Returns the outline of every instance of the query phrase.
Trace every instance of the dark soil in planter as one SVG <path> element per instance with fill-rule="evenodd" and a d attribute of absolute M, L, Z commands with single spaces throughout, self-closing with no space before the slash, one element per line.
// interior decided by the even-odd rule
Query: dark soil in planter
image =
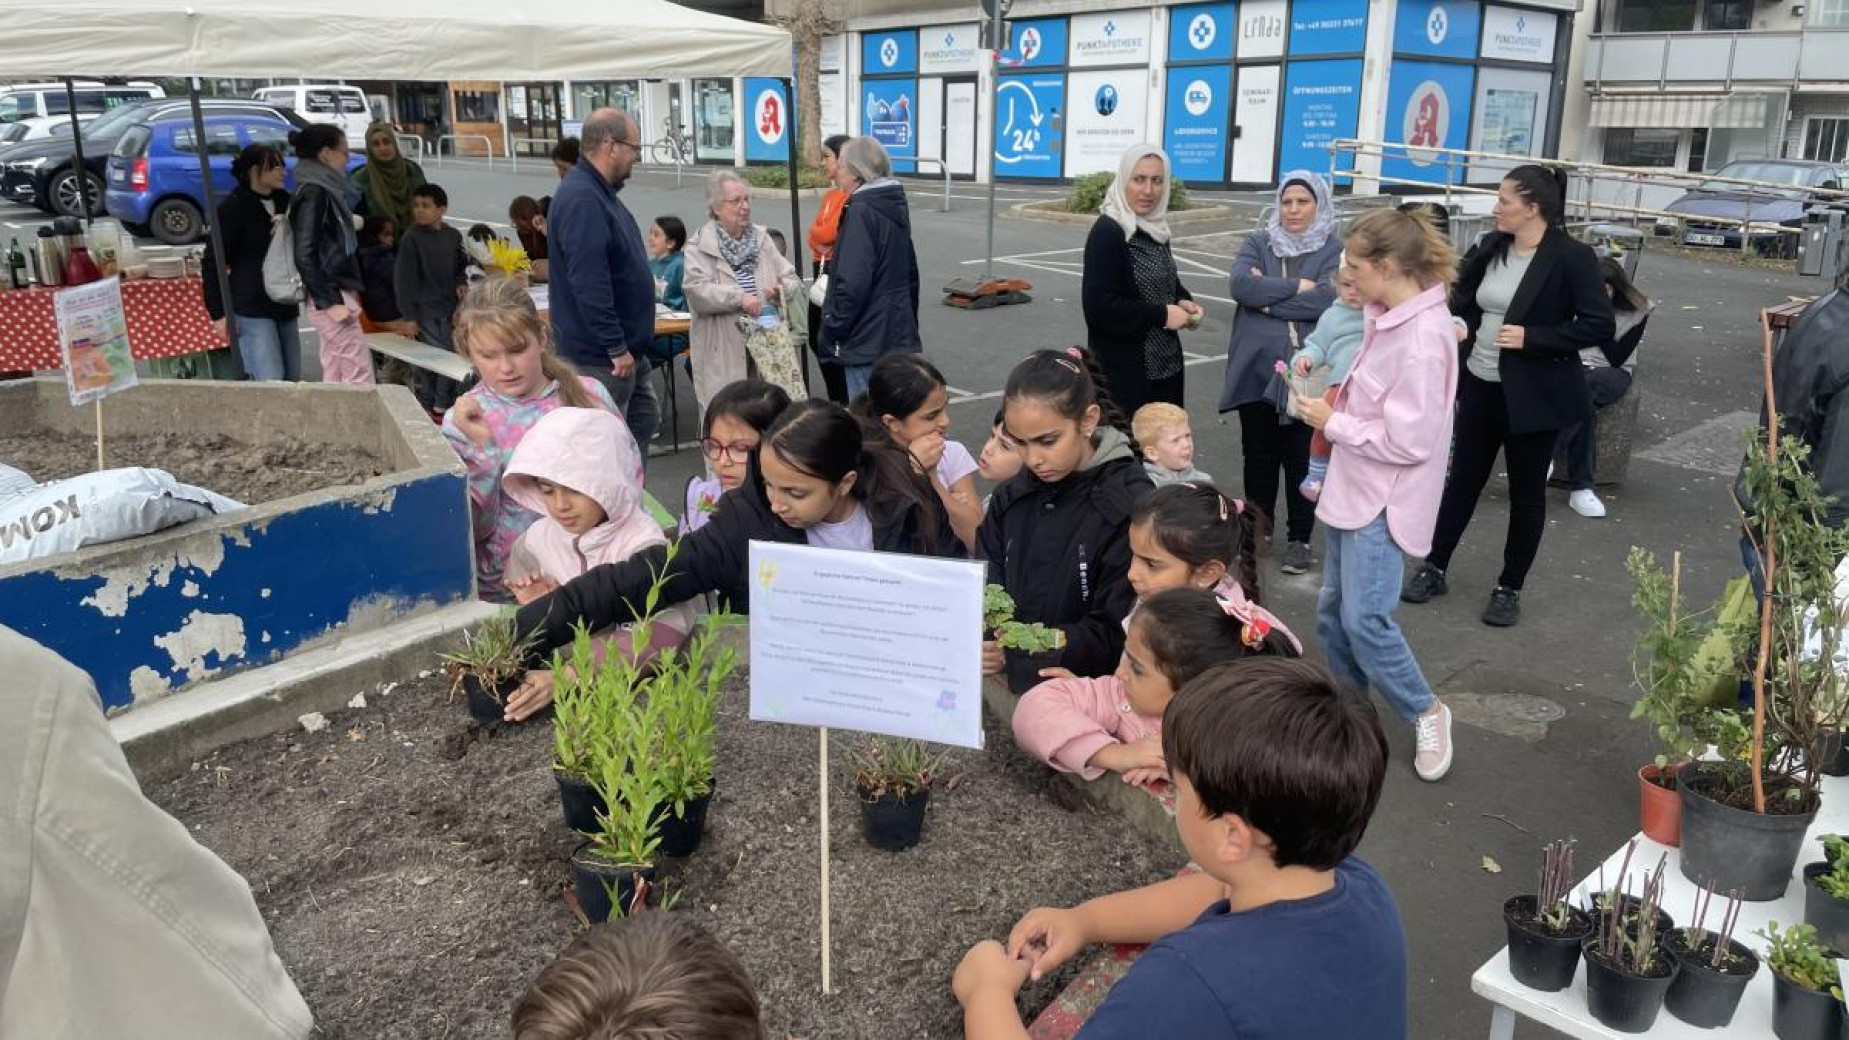
<path fill-rule="evenodd" d="M 176 432 L 120 434 L 111 432 L 105 439 L 106 464 L 110 467 L 142 466 L 164 470 L 180 481 L 202 487 L 250 505 L 366 481 L 383 471 L 381 460 L 346 445 L 309 443 L 280 435 L 276 442 L 253 445 L 221 436 Z M 93 434 L 65 436 L 42 430 L 20 435 L 0 436 L 0 458 L 12 461 L 40 483 L 91 473 L 96 469 L 96 444 Z"/>
<path fill-rule="evenodd" d="M 1680 1020 L 1700 1028 L 1717 1028 L 1729 1025 L 1747 985 L 1759 969 L 1759 960 L 1750 948 L 1736 940 L 1730 940 L 1718 968 L 1712 965 L 1712 954 L 1707 933 L 1703 933 L 1700 953 L 1689 950 L 1687 930 L 1676 930 L 1665 937 L 1665 948 L 1678 959 L 1678 971 L 1665 999 L 1665 1010 Z"/>
<path fill-rule="evenodd" d="M 332 727 L 314 735 L 292 729 L 230 746 L 175 778 L 147 781 L 147 794 L 248 880 L 282 957 L 315 1014 L 321 1040 L 488 1040 L 505 1037 L 512 1005 L 534 977 L 571 939 L 578 924 L 564 896 L 574 881 L 568 857 L 581 838 L 561 826 L 548 727 L 512 726 L 483 741 L 447 693 L 447 678 L 434 672 L 387 695 L 368 691 L 368 708 L 328 713 Z M 810 728 L 747 722 L 742 674 L 727 690 L 719 721 L 720 781 L 700 853 L 663 871 L 668 891 L 681 891 L 680 907 L 739 953 L 763 999 L 769 1036 L 822 1040 L 961 1037 L 961 1017 L 947 982 L 968 944 L 1005 934 L 1021 914 L 1038 905 L 1062 905 L 1171 876 L 1186 860 L 1178 846 L 1144 841 L 1115 815 L 1062 811 L 1047 793 L 1068 783 L 1015 749 L 1008 728 L 989 725 L 987 752 L 952 751 L 934 793 L 928 841 L 900 857 L 866 847 L 848 765 L 850 737 L 837 741 L 831 799 L 835 995 L 819 993 L 816 737 Z M 1036 1015 L 1087 961 L 1082 957 L 1023 993 L 1022 1010 Z"/>

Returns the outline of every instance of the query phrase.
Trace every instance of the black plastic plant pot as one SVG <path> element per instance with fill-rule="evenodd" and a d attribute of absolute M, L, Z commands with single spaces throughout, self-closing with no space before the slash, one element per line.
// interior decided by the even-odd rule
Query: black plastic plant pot
<path fill-rule="evenodd" d="M 1586 964 L 1588 1008 L 1595 1019 L 1608 1028 L 1622 1033 L 1644 1033 L 1652 1028 L 1677 973 L 1676 961 L 1666 953 L 1659 953 L 1656 971 L 1644 976 L 1629 975 L 1604 959 L 1598 948 L 1598 939 L 1585 940 L 1583 953 Z"/>
<path fill-rule="evenodd" d="M 655 812 L 660 840 L 659 854 L 671 858 L 682 858 L 690 856 L 698 849 L 703 839 L 708 810 L 712 797 L 710 789 L 707 794 L 686 802 L 684 815 L 675 815 L 672 803 L 665 803 L 656 807 Z"/>
<path fill-rule="evenodd" d="M 1636 935 L 1641 903 L 1639 897 L 1624 893 L 1619 902 L 1621 923 L 1627 935 Z M 1604 929 L 1605 892 L 1601 891 L 1592 894 L 1593 916 L 1592 926 L 1595 935 Z M 1659 939 L 1669 934 L 1676 927 L 1673 918 L 1659 906 L 1655 912 L 1655 934 Z"/>
<path fill-rule="evenodd" d="M 1683 808 L 1680 868 L 1684 877 L 1699 886 L 1711 885 L 1717 893 L 1739 890 L 1747 901 L 1768 901 L 1780 898 L 1786 890 L 1806 834 L 1817 813 L 1815 799 L 1808 811 L 1788 814 L 1758 813 L 1721 804 L 1706 793 L 1715 782 L 1708 763 L 1695 763 L 1683 769 L 1678 786 Z"/>
<path fill-rule="evenodd" d="M 1849 735 L 1835 730 L 1823 730 L 1818 739 L 1818 748 L 1815 756 L 1819 770 L 1826 775 L 1840 777 L 1849 775 Z"/>
<path fill-rule="evenodd" d="M 1570 985 L 1577 971 L 1582 943 L 1592 932 L 1592 920 L 1586 912 L 1576 907 L 1568 907 L 1568 928 L 1559 934 L 1551 933 L 1538 921 L 1535 910 L 1536 896 L 1514 896 L 1504 903 L 1503 914 L 1507 931 L 1511 974 L 1524 986 L 1540 991 L 1557 992 Z"/>
<path fill-rule="evenodd" d="M 592 924 L 604 923 L 612 916 L 611 888 L 622 906 L 629 907 L 634 901 L 638 878 L 648 886 L 643 899 L 646 906 L 653 903 L 653 883 L 657 876 L 657 868 L 653 865 L 614 864 L 601 861 L 590 854 L 591 842 L 584 842 L 575 849 L 571 858 L 574 875 L 574 886 L 581 911 Z"/>
<path fill-rule="evenodd" d="M 1047 680 L 1039 675 L 1042 669 L 1059 667 L 1064 654 L 1063 649 L 1039 653 L 1030 653 L 1008 649 L 1005 658 L 1007 683 L 1010 691 L 1018 696 L 1022 695 Z"/>
<path fill-rule="evenodd" d="M 1712 964 L 1711 950 L 1706 955 L 1689 950 L 1688 930 L 1676 930 L 1665 938 L 1666 949 L 1678 960 L 1678 971 L 1665 999 L 1665 1009 L 1678 1020 L 1699 1028 L 1720 1028 L 1729 1025 L 1746 988 L 1759 969 L 1759 959 L 1749 948 L 1736 941 L 1728 941 L 1722 965 L 1718 970 Z"/>
<path fill-rule="evenodd" d="M 1805 896 L 1804 922 L 1817 927 L 1817 939 L 1826 949 L 1839 953 L 1849 952 L 1849 901 L 1832 896 L 1823 889 L 1818 879 L 1831 871 L 1828 862 L 1816 862 L 1804 866 L 1803 873 Z"/>
<path fill-rule="evenodd" d="M 493 723 L 503 721 L 505 713 L 504 703 L 521 685 L 523 677 L 514 677 L 502 681 L 498 688 L 499 700 L 490 694 L 479 677 L 471 673 L 464 675 L 462 684 L 470 716 L 480 723 Z"/>
<path fill-rule="evenodd" d="M 894 852 L 906 850 L 919 843 L 930 796 L 929 788 L 903 796 L 888 793 L 871 799 L 866 791 L 861 790 L 861 807 L 866 830 L 866 841 L 875 848 Z"/>
<path fill-rule="evenodd" d="M 1809 989 L 1791 981 L 1775 969 L 1773 973 L 1774 987 L 1773 1032 L 1780 1040 L 1837 1040 L 1842 1027 L 1843 1007 L 1830 993 Z"/>
<path fill-rule="evenodd" d="M 565 824 L 572 830 L 582 833 L 588 833 L 598 830 L 597 815 L 605 810 L 605 803 L 592 785 L 582 779 L 554 770 L 554 776 L 559 788 L 561 805 Z"/>

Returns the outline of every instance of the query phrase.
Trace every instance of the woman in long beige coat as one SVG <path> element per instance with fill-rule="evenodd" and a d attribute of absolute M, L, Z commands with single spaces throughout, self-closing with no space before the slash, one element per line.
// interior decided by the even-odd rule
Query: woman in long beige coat
<path fill-rule="evenodd" d="M 788 320 L 781 312 L 781 295 L 800 286 L 795 268 L 778 250 L 764 228 L 751 222 L 751 188 L 734 171 L 714 171 L 707 186 L 711 219 L 699 228 L 685 246 L 683 286 L 691 315 L 690 354 L 695 394 L 703 414 L 709 400 L 723 387 L 750 375 L 742 321 Z"/>

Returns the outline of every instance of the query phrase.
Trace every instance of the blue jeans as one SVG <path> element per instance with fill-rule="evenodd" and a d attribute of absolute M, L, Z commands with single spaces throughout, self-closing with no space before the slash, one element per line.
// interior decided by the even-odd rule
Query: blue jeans
<path fill-rule="evenodd" d="M 1391 537 L 1384 512 L 1360 530 L 1346 531 L 1326 526 L 1322 585 L 1317 606 L 1317 631 L 1327 665 L 1336 676 L 1364 693 L 1372 684 L 1403 719 L 1411 722 L 1430 708 L 1435 697 L 1393 617 L 1403 580 L 1404 555 Z"/>
<path fill-rule="evenodd" d="M 861 366 L 841 366 L 845 376 L 847 394 L 850 402 L 867 392 L 871 371 L 873 366 L 869 365 Z"/>
<path fill-rule="evenodd" d="M 301 344 L 295 317 L 284 320 L 236 315 L 237 343 L 239 354 L 249 379 L 255 381 L 301 381 Z"/>

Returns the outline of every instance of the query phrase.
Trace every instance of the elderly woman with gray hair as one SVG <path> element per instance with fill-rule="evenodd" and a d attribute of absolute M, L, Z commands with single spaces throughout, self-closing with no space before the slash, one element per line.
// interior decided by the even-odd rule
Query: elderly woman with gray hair
<path fill-rule="evenodd" d="M 698 229 L 684 247 L 683 287 L 692 317 L 689 336 L 695 395 L 702 412 L 719 389 L 750 375 L 745 339 L 750 326 L 773 327 L 784 319 L 777 306 L 784 292 L 800 287 L 796 270 L 777 248 L 763 227 L 751 221 L 751 188 L 734 170 L 717 170 L 708 179 L 707 198 L 711 219 Z"/>
<path fill-rule="evenodd" d="M 853 137 L 842 147 L 836 167 L 836 182 L 850 196 L 841 219 L 817 341 L 817 353 L 823 364 L 839 365 L 844 370 L 850 400 L 864 394 L 873 364 L 886 352 L 921 350 L 918 320 L 919 276 L 904 188 L 891 176 L 891 162 L 881 143 L 869 137 Z"/>

